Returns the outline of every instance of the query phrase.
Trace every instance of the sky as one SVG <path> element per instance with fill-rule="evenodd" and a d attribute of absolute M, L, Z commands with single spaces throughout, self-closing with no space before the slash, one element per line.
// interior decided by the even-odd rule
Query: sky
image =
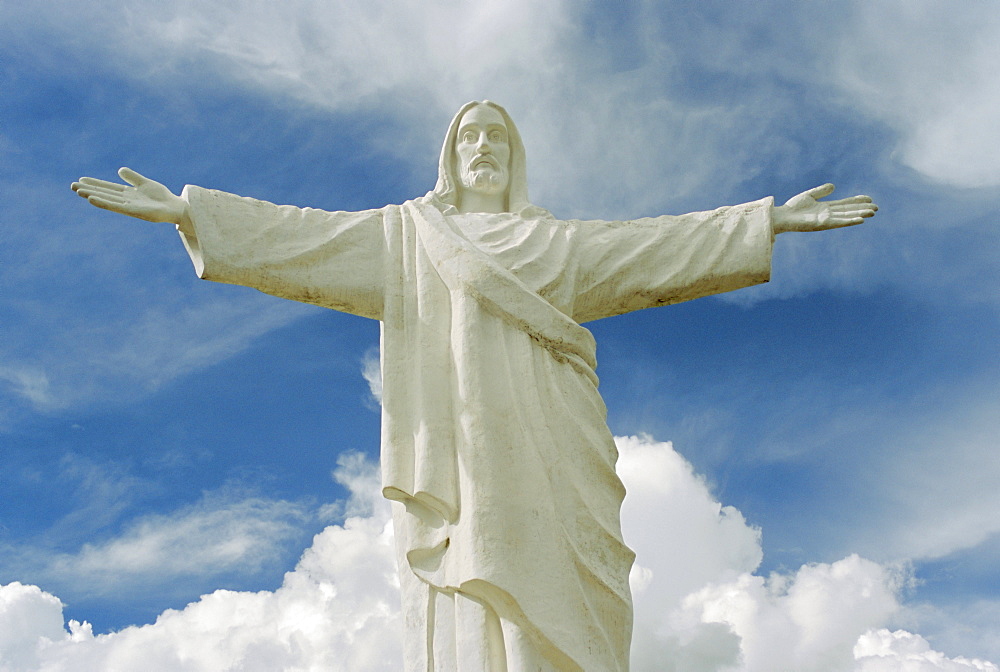
<path fill-rule="evenodd" d="M 351 211 L 402 202 L 433 188 L 441 140 L 452 114 L 467 100 L 489 98 L 507 107 L 526 142 L 531 200 L 562 218 L 625 219 L 702 210 L 774 196 L 780 202 L 818 184 L 835 182 L 838 196 L 869 193 L 881 210 L 862 226 L 815 234 L 782 234 L 776 241 L 769 285 L 589 323 L 598 343 L 599 374 L 628 492 L 622 514 L 626 541 L 636 550 L 633 670 L 644 671 L 955 671 L 1000 669 L 1000 222 L 1000 78 L 1000 9 L 994 1 L 658 2 L 371 0 L 39 2 L 0 4 L 0 475 L 0 670 L 397 670 L 402 630 L 388 509 L 378 496 L 378 324 L 372 321 L 197 279 L 174 230 L 92 208 L 68 189 L 83 174 L 110 180 L 126 165 L 178 191 L 190 183 L 274 202 Z"/>

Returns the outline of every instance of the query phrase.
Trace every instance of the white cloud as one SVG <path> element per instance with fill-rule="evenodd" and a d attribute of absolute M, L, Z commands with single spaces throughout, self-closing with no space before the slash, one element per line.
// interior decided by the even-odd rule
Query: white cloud
<path fill-rule="evenodd" d="M 88 623 L 69 623 L 70 635 L 63 630 L 60 600 L 35 588 L 12 584 L 0 588 L 0 669 L 4 672 L 98 672 L 141 669 L 151 672 L 213 672 L 230 668 L 248 672 L 272 672 L 276 670 L 321 671 L 397 670 L 402 656 L 398 589 L 391 526 L 386 502 L 374 506 L 372 466 L 355 457 L 347 457 L 338 472 L 339 480 L 353 490 L 346 508 L 362 513 L 319 534 L 277 591 L 245 592 L 219 590 L 180 610 L 167 610 L 152 624 L 94 636 Z M 178 556 L 194 551 L 193 542 L 211 545 L 211 539 L 181 539 L 181 547 L 168 550 Z M 24 627 L 6 630 L 7 619 L 15 620 Z M 164 571 L 174 570 L 168 561 Z"/>
<path fill-rule="evenodd" d="M 282 101 L 344 112 L 371 112 L 407 120 L 400 133 L 372 143 L 395 156 L 402 156 L 426 174 L 429 188 L 446 118 L 469 99 L 488 97 L 508 106 L 526 136 L 536 198 L 566 216 L 625 217 L 652 214 L 702 188 L 723 192 L 761 170 L 762 146 L 773 144 L 767 135 L 785 112 L 783 103 L 760 91 L 727 103 L 695 101 L 670 91 L 684 59 L 669 48 L 662 24 L 670 9 L 651 2 L 638 4 L 633 17 L 640 26 L 613 48 L 601 51 L 587 22 L 601 22 L 601 12 L 580 2 L 491 1 L 469 4 L 458 0 L 381 2 L 299 0 L 278 6 L 259 0 L 220 2 L 209 6 L 190 0 L 126 0 L 119 9 L 119 22 L 88 21 L 95 7 L 87 3 L 52 3 L 44 10 L 8 8 L 10 26 L 34 23 L 70 33 L 97 65 L 165 90 L 182 86 L 187 93 L 215 83 L 243 87 Z M 624 72 L 612 62 L 623 45 L 638 56 Z M 743 76 L 747 60 L 729 55 L 711 69 L 738 69 Z M 728 25 L 715 47 L 740 38 L 739 25 Z"/>
<path fill-rule="evenodd" d="M 973 671 L 990 672 L 1000 672 L 1000 667 L 987 661 L 962 657 L 950 658 L 939 652 L 932 649 L 924 637 L 900 630 L 892 632 L 886 629 L 870 630 L 860 637 L 853 651 L 857 664 L 854 672 L 969 672 Z"/>
<path fill-rule="evenodd" d="M 898 160 L 934 180 L 961 187 L 979 187 L 1000 185 L 1000 154 L 987 148 L 1000 147 L 1000 126 L 995 122 L 1000 111 L 1000 84 L 996 76 L 996 63 L 1000 61 L 1000 18 L 994 2 L 979 0 L 963 2 L 958 12 L 955 6 L 930 0 L 896 0 L 888 2 L 857 3 L 852 33 L 841 38 L 834 81 L 863 110 L 887 122 L 900 133 Z"/>
<path fill-rule="evenodd" d="M 833 564 L 805 565 L 793 575 L 773 574 L 767 578 L 751 575 L 762 559 L 759 531 L 748 526 L 737 509 L 721 506 L 685 460 L 667 443 L 659 443 L 647 438 L 617 438 L 621 455 L 618 469 L 629 490 L 623 510 L 623 525 L 627 540 L 637 552 L 637 568 L 633 574 L 636 620 L 633 654 L 636 669 L 660 669 L 663 660 L 676 660 L 677 670 L 708 670 L 730 665 L 749 672 L 765 672 L 778 669 L 824 672 L 851 669 L 851 647 L 867 629 L 883 625 L 898 609 L 896 594 L 905 576 L 899 572 L 853 555 Z"/>
<path fill-rule="evenodd" d="M 377 408 L 381 405 L 382 397 L 382 382 L 380 358 L 380 353 L 378 348 L 371 348 L 363 354 L 362 367 L 362 374 L 369 387 L 373 403 L 373 408 Z"/>
<path fill-rule="evenodd" d="M 86 543 L 76 551 L 55 553 L 47 547 L 4 547 L 6 574 L 25 572 L 48 585 L 70 587 L 76 596 L 111 596 L 126 590 L 142 590 L 146 592 L 171 592 L 175 582 L 194 579 L 202 583 L 227 574 L 252 575 L 282 560 L 289 542 L 302 534 L 303 522 L 314 517 L 314 512 L 300 503 L 271 500 L 222 491 L 208 494 L 200 501 L 166 515 L 159 514 L 147 515 L 131 521 L 123 533 L 103 541 Z M 49 536 L 57 538 L 72 533 L 67 529 L 75 519 L 85 528 L 89 522 L 83 514 L 60 522 Z"/>
<path fill-rule="evenodd" d="M 768 165 L 785 166 L 797 151 L 780 133 L 796 102 L 787 91 L 748 91 L 738 99 L 703 101 L 674 89 L 689 60 L 721 76 L 760 77 L 771 73 L 812 88 L 798 96 L 839 97 L 901 130 L 902 160 L 933 177 L 969 184 L 989 183 L 999 171 L 997 153 L 980 151 L 999 130 L 992 122 L 1000 94 L 991 77 L 1000 27 L 990 3 L 970 3 L 957 13 L 926 3 L 859 3 L 845 21 L 797 32 L 807 22 L 797 13 L 776 47 L 757 46 L 750 60 L 739 20 L 709 26 L 717 17 L 688 16 L 694 30 L 717 35 L 716 49 L 678 53 L 667 38 L 663 6 L 641 3 L 631 17 L 633 28 L 618 36 L 636 56 L 625 69 L 615 67 L 613 50 L 594 49 L 587 5 L 573 2 L 395 2 L 391 6 L 359 0 L 331 3 L 303 0 L 276 5 L 260 0 L 217 2 L 125 0 L 116 11 L 117 21 L 92 20 L 104 7 L 88 2 L 7 3 L 0 11 L 0 30 L 27 49 L 48 48 L 39 35 L 59 34 L 98 70 L 110 69 L 153 87 L 196 97 L 198 87 L 241 86 L 284 102 L 344 112 L 378 113 L 405 120 L 398 134 L 369 140 L 372 147 L 403 158 L 432 185 L 435 159 L 447 116 L 465 100 L 487 96 L 509 106 L 527 139 L 534 196 L 562 216 L 629 217 L 675 210 L 694 201 L 707 208 Z M 237 353 L 260 335 L 299 316 L 304 309 L 226 290 L 225 298 L 178 296 L 175 285 L 143 278 L 141 288 L 121 283 L 114 297 L 106 289 L 103 319 L 45 326 L 26 320 L 1 374 L 21 403 L 44 411 L 114 398 L 123 390 L 148 389 Z M 914 294 L 968 298 L 966 278 L 942 282 L 970 264 L 978 278 L 991 276 L 985 262 L 942 258 L 941 237 L 921 234 L 901 242 L 879 232 L 877 223 L 864 232 L 780 240 L 776 275 L 782 282 L 734 295 L 732 300 L 749 302 L 827 287 L 854 292 L 892 283 Z M 84 263 L 93 272 L 124 273 L 119 261 L 149 254 L 133 235 L 86 236 L 77 227 L 21 240 L 28 255 L 12 280 L 42 287 L 38 279 Z M 36 203 L 52 200 L 52 186 L 25 183 L 11 186 L 26 199 L 12 217 L 38 219 Z M 832 55 L 835 68 L 824 74 L 815 63 Z M 885 211 L 875 222 L 913 215 Z M 740 19 L 761 22 L 750 9 Z M 157 309 L 144 299 L 155 290 Z"/>
<path fill-rule="evenodd" d="M 684 599 L 683 610 L 674 616 L 677 624 L 721 623 L 729 625 L 741 641 L 741 669 L 751 672 L 785 669 L 800 672 L 831 672 L 850 669 L 852 662 L 851 647 L 866 630 L 886 622 L 898 609 L 896 596 L 900 576 L 877 564 L 854 555 L 831 564 L 805 565 L 792 576 L 773 574 L 767 578 L 744 574 L 734 581 L 710 585 Z"/>
<path fill-rule="evenodd" d="M 791 575 L 774 574 L 766 579 L 749 574 L 760 561 L 759 532 L 747 526 L 739 512 L 713 500 L 703 480 L 667 444 L 632 437 L 618 439 L 623 477 L 630 492 L 622 520 L 643 569 L 636 572 L 636 634 L 633 667 L 638 672 L 733 670 L 760 672 L 782 669 L 809 671 L 907 669 L 886 662 L 907 660 L 918 637 L 881 630 L 898 609 L 896 594 L 902 574 L 854 555 L 831 564 L 806 565 Z M 356 515 L 320 534 L 277 590 L 254 593 L 217 591 L 180 610 L 167 610 L 152 624 L 94 636 L 89 625 L 72 622 L 65 632 L 59 600 L 35 587 L 16 584 L 0 587 L 0 664 L 5 672 L 95 672 L 112 669 L 195 672 L 224 669 L 257 670 L 398 670 L 402 652 L 398 588 L 388 505 L 378 498 L 377 467 L 356 454 L 342 458 L 336 478 L 352 490 L 351 500 L 343 506 Z M 959 658 L 949 659 L 924 647 L 919 653 L 927 661 L 967 667 L 917 667 L 913 670 L 997 670 Z M 5 618 L 17 620 L 18 629 L 4 629 Z"/>
<path fill-rule="evenodd" d="M 45 407 L 52 404 L 51 392 L 48 378 L 44 371 L 27 368 L 18 368 L 3 366 L 0 370 L 0 380 L 5 382 L 12 387 L 15 394 L 27 399 L 33 404 L 40 407 Z"/>
<path fill-rule="evenodd" d="M 380 3 L 301 0 L 276 6 L 257 0 L 203 4 L 188 0 L 163 3 L 129 0 L 121 4 L 121 22 L 91 22 L 89 3 L 48 3 L 48 9 L 7 8 L 10 26 L 39 25 L 67 32 L 97 67 L 192 97 L 200 87 L 244 87 L 286 105 L 307 105 L 342 113 L 387 116 L 401 123 L 384 137 L 368 138 L 369 147 L 401 159 L 430 188 L 440 139 L 448 116 L 465 100 L 490 96 L 512 111 L 528 144 L 532 192 L 537 201 L 562 216 L 620 218 L 719 206 L 763 170 L 775 171 L 775 181 L 790 182 L 788 171 L 812 170 L 833 157 L 813 156 L 791 129 L 806 128 L 809 113 L 824 104 L 886 122 L 900 132 L 898 159 L 938 180 L 965 185 L 990 182 L 1000 171 L 996 152 L 980 151 L 998 131 L 992 120 L 1000 106 L 1000 89 L 991 77 L 1000 27 L 990 2 L 969 2 L 957 13 L 930 2 L 846 3 L 806 11 L 790 4 L 720 13 L 683 13 L 691 36 L 672 29 L 670 5 L 642 2 L 622 13 L 623 25 L 593 33 L 601 12 L 581 2 L 397 2 L 386 12 Z M 780 238 L 774 283 L 729 297 L 747 303 L 824 288 L 854 292 L 894 285 L 912 296 L 971 300 L 970 286 L 995 275 L 997 256 L 986 252 L 980 219 L 970 220 L 952 202 L 889 207 L 860 232 Z M 752 82 L 736 94 L 696 96 L 681 83 L 694 69 L 719 80 Z M 945 244 L 944 224 L 964 230 L 966 245 Z M 921 229 L 904 239 L 882 228 L 891 221 Z M 767 11 L 788 13 L 783 29 L 768 29 Z M 624 44 L 632 55 L 626 68 L 615 62 Z M 979 300 L 995 302 L 996 291 L 978 290 Z M 22 362 L 53 377 L 55 368 Z M 878 185 L 840 185 L 843 190 L 866 190 Z M 694 41 L 697 34 L 712 41 L 712 50 Z M 53 378 L 56 400 L 67 389 Z M 618 41 L 600 49 L 607 34 Z"/>
<path fill-rule="evenodd" d="M 1000 433 L 1000 393 L 994 380 L 978 386 L 965 379 L 963 389 L 927 408 L 918 407 L 919 415 L 911 411 L 893 421 L 901 424 L 889 433 L 891 444 L 871 457 L 871 469 L 859 478 L 873 502 L 872 511 L 857 521 L 857 529 L 851 543 L 862 552 L 882 558 L 936 559 L 976 547 L 1000 532 L 1000 521 L 996 514 L 1000 507 L 1000 493 L 995 485 L 1000 481 L 1000 465 L 995 458 L 996 438 Z"/>
<path fill-rule="evenodd" d="M 934 604 L 927 602 L 910 602 L 904 605 L 904 610 L 895 621 L 903 628 L 911 632 L 923 633 L 933 647 L 950 655 L 963 654 L 993 661 L 1000 661 L 1000 630 L 997 626 L 1000 621 L 1000 600 L 986 598 L 972 599 L 946 600 L 944 604 Z M 996 560 L 987 555 L 982 561 L 984 575 L 995 570 Z M 955 560 L 956 564 L 963 560 Z"/>
<path fill-rule="evenodd" d="M 224 300 L 206 294 L 190 295 L 187 302 L 175 292 L 162 293 L 155 304 L 143 304 L 135 298 L 148 290 L 131 287 L 128 297 L 109 295 L 104 309 L 121 308 L 120 312 L 106 320 L 68 311 L 66 315 L 76 315 L 59 330 L 46 330 L 35 337 L 46 340 L 44 348 L 37 342 L 31 354 L 15 355 L 31 361 L 20 365 L 20 371 L 35 369 L 29 380 L 19 375 L 17 392 L 39 410 L 50 411 L 77 405 L 112 403 L 144 393 L 242 352 L 258 337 L 305 314 L 305 310 L 288 302 L 275 301 L 264 304 L 257 297 L 248 295 L 230 297 Z M 39 326 L 30 323 L 18 328 L 18 332 Z"/>
<path fill-rule="evenodd" d="M 748 526 L 740 512 L 731 506 L 722 507 L 712 496 L 703 478 L 695 474 L 691 466 L 667 443 L 658 443 L 648 437 L 633 437 L 616 438 L 620 453 L 618 472 L 627 486 L 627 494 L 623 509 L 623 530 L 625 540 L 639 556 L 632 578 L 638 609 L 660 610 L 663 604 L 679 604 L 682 597 L 710 582 L 727 580 L 756 569 L 762 558 L 759 530 Z"/>
<path fill-rule="evenodd" d="M 50 643 L 65 639 L 66 633 L 63 626 L 62 603 L 54 596 L 44 592 L 36 586 L 14 582 L 0 587 L 0 669 L 4 672 L 37 669 L 39 649 Z"/>
<path fill-rule="evenodd" d="M 274 559 L 283 542 L 298 532 L 297 524 L 306 514 L 300 506 L 287 502 L 250 498 L 227 503 L 204 502 L 172 515 L 152 515 L 139 519 L 126 533 L 105 543 L 87 544 L 76 554 L 57 557 L 49 568 L 53 574 L 71 576 L 90 585 L 103 587 L 105 591 L 119 589 L 123 582 L 149 581 L 164 582 L 186 575 L 204 576 L 230 571 L 235 568 L 251 571 Z"/>
<path fill-rule="evenodd" d="M 273 592 L 248 593 L 219 590 L 178 611 L 169 610 L 160 615 L 154 624 L 128 628 L 112 634 L 94 636 L 88 624 L 70 623 L 71 635 L 54 636 L 50 625 L 44 632 L 41 626 L 57 618 L 62 631 L 61 607 L 56 599 L 43 593 L 34 597 L 31 624 L 40 626 L 0 650 L 0 668 L 7 672 L 97 672 L 142 669 L 151 672 L 211 672 L 228 669 L 256 672 L 282 670 L 323 671 L 396 670 L 402 657 L 400 641 L 401 625 L 390 527 L 383 516 L 351 519 L 318 535 L 294 571 L 287 574 L 282 586 Z M 0 588 L 0 596 L 12 588 L 7 586 Z"/>
<path fill-rule="evenodd" d="M 258 337 L 307 314 L 310 308 L 250 292 L 198 284 L 174 232 L 167 227 L 113 218 L 79 201 L 80 209 L 58 226 L 51 226 L 51 213 L 36 204 L 57 201 L 68 191 L 68 183 L 52 184 L 40 180 L 36 183 L 7 182 L 15 197 L 7 206 L 7 216 L 20 224 L 10 230 L 11 263 L 0 265 L 0 285 L 4 293 L 4 311 L 13 317 L 0 340 L 0 392 L 10 400 L 9 422 L 17 421 L 16 411 L 52 412 L 74 406 L 121 403 L 244 351 Z"/>
<path fill-rule="evenodd" d="M 335 481 L 347 488 L 351 494 L 347 501 L 338 501 L 323 507 L 322 516 L 332 518 L 349 518 L 370 516 L 387 505 L 381 494 L 381 470 L 377 463 L 370 462 L 363 452 L 345 452 L 338 456 L 337 466 L 332 475 Z"/>

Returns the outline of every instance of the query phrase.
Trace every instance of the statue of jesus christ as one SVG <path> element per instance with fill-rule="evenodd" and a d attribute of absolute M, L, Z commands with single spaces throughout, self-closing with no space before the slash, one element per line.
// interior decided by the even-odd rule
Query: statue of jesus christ
<path fill-rule="evenodd" d="M 468 103 L 457 112 L 444 139 L 436 187 L 422 198 L 363 212 L 332 212 L 272 204 L 190 185 L 179 195 L 125 167 L 118 172 L 127 185 L 84 177 L 72 188 L 93 205 L 139 218 L 174 223 L 200 277 L 380 320 L 383 393 L 381 460 L 384 496 L 392 501 L 405 624 L 406 671 L 627 671 L 633 614 L 628 579 L 634 555 L 622 540 L 619 513 L 625 490 L 615 471 L 617 453 L 598 388 L 594 338 L 580 323 L 646 308 L 671 304 L 768 281 L 773 236 L 788 231 L 814 231 L 858 224 L 878 210 L 867 196 L 819 202 L 834 190 L 829 184 L 811 189 L 776 207 L 771 198 L 706 212 L 623 221 L 560 220 L 528 201 L 525 152 L 516 126 L 502 107 L 489 101 Z"/>

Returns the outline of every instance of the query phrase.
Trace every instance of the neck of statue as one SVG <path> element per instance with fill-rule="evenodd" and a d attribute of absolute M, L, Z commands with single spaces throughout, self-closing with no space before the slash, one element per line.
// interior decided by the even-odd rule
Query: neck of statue
<path fill-rule="evenodd" d="M 494 194 L 487 194 L 466 190 L 462 190 L 460 197 L 458 209 L 460 213 L 501 213 L 507 211 L 506 204 L 506 193 Z"/>

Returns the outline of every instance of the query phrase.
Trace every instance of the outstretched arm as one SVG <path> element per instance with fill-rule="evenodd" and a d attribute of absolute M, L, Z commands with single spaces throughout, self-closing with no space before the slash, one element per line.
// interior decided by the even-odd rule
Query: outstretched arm
<path fill-rule="evenodd" d="M 806 191 L 793 197 L 781 206 L 774 207 L 772 211 L 772 227 L 775 234 L 792 231 L 816 231 L 856 225 L 862 223 L 865 218 L 872 217 L 878 209 L 869 196 L 860 195 L 840 200 L 826 201 L 817 200 L 831 194 L 834 190 L 834 185 L 829 183 Z"/>
<path fill-rule="evenodd" d="M 117 173 L 127 184 L 116 183 L 89 177 L 84 177 L 70 186 L 74 191 L 94 206 L 152 222 L 169 222 L 179 226 L 185 226 L 190 224 L 187 201 L 173 194 L 162 184 L 144 176 L 124 166 Z"/>

